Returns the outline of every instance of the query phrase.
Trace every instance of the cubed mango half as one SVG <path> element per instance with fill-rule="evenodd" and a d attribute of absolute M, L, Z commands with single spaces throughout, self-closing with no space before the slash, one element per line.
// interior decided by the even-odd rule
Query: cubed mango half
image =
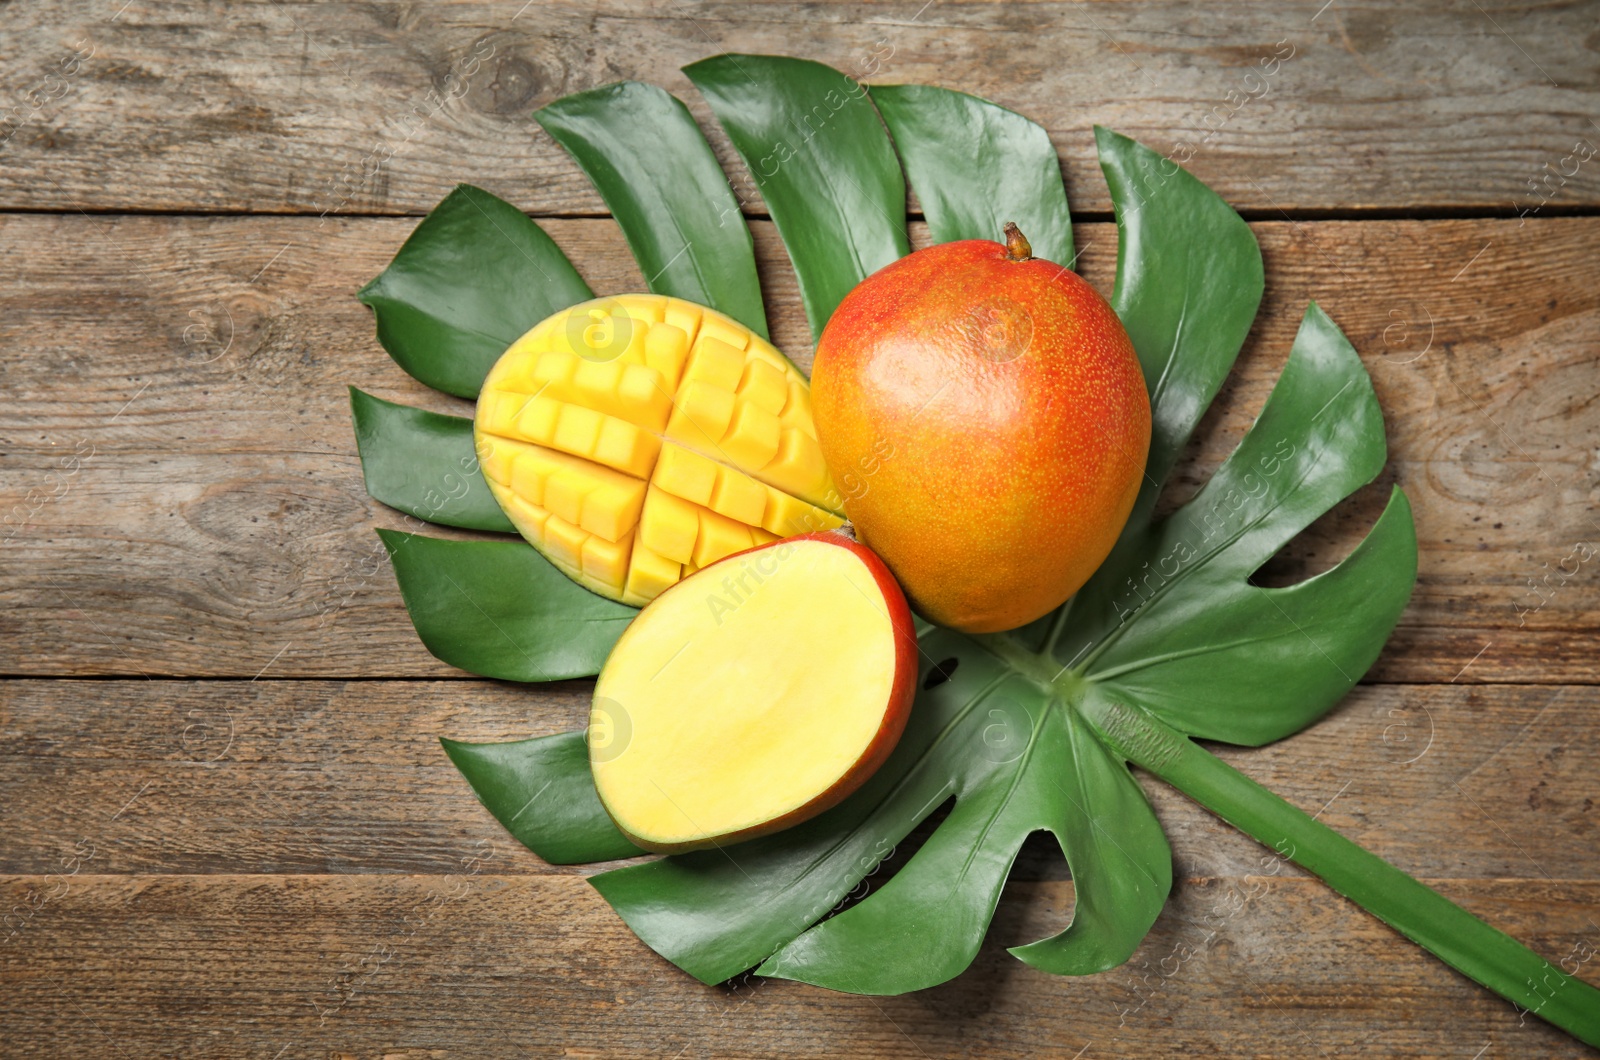
<path fill-rule="evenodd" d="M 844 520 L 828 505 L 839 497 L 816 444 L 806 379 L 779 351 L 733 319 L 694 303 L 660 295 L 624 295 L 592 300 L 554 314 L 512 344 L 484 380 L 473 427 L 481 467 L 491 490 L 523 536 L 570 577 L 601 595 L 640 607 L 693 571 L 741 550 L 782 537 L 832 528 Z"/>

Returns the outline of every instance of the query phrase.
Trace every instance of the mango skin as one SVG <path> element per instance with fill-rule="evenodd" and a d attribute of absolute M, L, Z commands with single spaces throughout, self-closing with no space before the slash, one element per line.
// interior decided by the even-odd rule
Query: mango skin
<path fill-rule="evenodd" d="M 926 247 L 865 278 L 839 305 L 819 339 L 812 376 L 812 397 L 819 442 L 859 537 L 886 561 L 918 613 L 941 625 L 976 634 L 1017 628 L 1047 614 L 1079 589 L 1111 551 L 1139 492 L 1149 445 L 1152 418 L 1145 381 L 1130 339 L 1111 306 L 1074 272 L 1042 259 L 1011 260 L 1000 242 L 969 240 Z"/>

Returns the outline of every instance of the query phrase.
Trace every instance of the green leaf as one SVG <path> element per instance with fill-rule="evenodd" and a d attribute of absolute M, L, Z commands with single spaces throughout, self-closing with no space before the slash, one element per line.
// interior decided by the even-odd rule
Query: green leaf
<path fill-rule="evenodd" d="M 447 663 L 487 677 L 526 682 L 558 680 L 595 675 L 636 610 L 592 593 L 561 573 L 528 544 L 519 540 L 454 541 L 379 529 L 396 573 L 404 602 L 420 638 L 431 653 Z"/>
<path fill-rule="evenodd" d="M 1111 757 L 1075 714 L 1058 709 L 1012 677 L 980 701 L 966 732 L 953 732 L 914 768 L 952 771 L 964 778 L 954 809 L 905 867 L 868 899 L 803 934 L 759 967 L 760 974 L 790 978 L 852 992 L 895 993 L 936 985 L 960 973 L 976 955 L 1017 852 L 1029 832 L 1053 831 L 1070 865 L 1079 891 L 1072 925 L 1058 935 L 1012 951 L 1029 963 L 1061 974 L 1087 974 L 1125 962 L 1159 912 L 1171 887 L 1170 852 L 1160 825 L 1125 765 Z M 961 664 L 1005 673 L 1001 663 L 972 657 Z"/>
<path fill-rule="evenodd" d="M 385 271 L 360 290 L 359 299 L 375 311 L 378 340 L 402 368 L 424 384 L 457 396 L 474 399 L 489 369 L 512 342 L 552 313 L 593 297 L 590 289 L 543 230 L 514 206 L 478 188 L 463 184 L 451 192 L 415 229 Z"/>
<path fill-rule="evenodd" d="M 489 490 L 478 466 L 470 419 L 438 414 L 377 398 L 353 387 L 349 387 L 352 413 L 366 488 L 374 499 L 432 523 L 508 534 L 517 532 Z"/>
<path fill-rule="evenodd" d="M 861 791 L 834 810 L 784 833 L 726 849 L 674 857 L 597 876 L 590 880 L 646 943 L 704 982 L 719 982 L 769 955 L 759 972 L 861 993 L 897 993 L 933 985 L 960 973 L 978 949 L 1011 864 L 1026 834 L 1045 828 L 1057 834 L 1079 883 L 1079 914 L 1065 934 L 1031 948 L 1024 958 L 1054 970 L 1095 971 L 1124 961 L 1158 914 L 1170 886 L 1170 853 L 1155 816 L 1123 763 L 1114 761 L 1019 673 L 966 637 L 937 629 L 921 641 L 925 658 L 960 660 L 949 680 L 921 693 L 895 753 Z M 913 827 L 953 794 L 956 807 L 904 868 L 863 903 L 804 932 L 880 863 Z"/>
<path fill-rule="evenodd" d="M 1099 744 L 1077 712 L 1055 711 L 1066 734 L 1074 770 L 1059 781 L 1063 796 L 1059 808 L 1067 830 L 1054 829 L 1066 852 L 1075 882 L 1073 920 L 1064 932 L 1008 951 L 1032 966 L 1057 974 L 1088 974 L 1117 967 L 1132 955 L 1165 903 L 1171 884 L 1171 852 L 1159 822 L 1125 764 Z"/>
<path fill-rule="evenodd" d="M 571 154 L 595 186 L 620 225 L 651 291 L 693 301 L 723 312 L 765 337 L 769 337 L 750 233 L 731 188 L 703 135 L 682 102 L 658 87 L 634 81 L 626 81 L 563 97 L 535 112 L 534 117 Z"/>
<path fill-rule="evenodd" d="M 1110 191 L 1118 225 L 1118 266 L 1112 304 L 1127 329 L 1140 358 L 1152 404 L 1153 426 L 1145 482 L 1131 525 L 1147 519 L 1159 488 L 1232 366 L 1256 315 L 1264 285 L 1261 254 L 1253 233 L 1232 208 L 1184 169 L 1134 140 L 1098 126 L 1095 130 L 1101 165 Z"/>
<path fill-rule="evenodd" d="M 1361 545 L 1336 568 L 1289 588 L 1267 589 L 1247 584 L 1242 573 L 1231 583 L 1222 580 L 1238 557 L 1218 561 L 1215 570 L 1166 597 L 1148 619 L 1128 626 L 1137 632 L 1111 646 L 1092 669 L 1104 685 L 1193 736 L 1255 747 L 1294 734 L 1328 712 L 1372 665 L 1407 603 L 1416 577 L 1416 540 L 1410 505 L 1403 493 L 1395 489 L 1383 514 Z M 1195 607 L 1204 599 L 1205 621 L 1194 621 Z M 1187 611 L 1190 617 L 1180 628 L 1178 615 Z"/>
<path fill-rule="evenodd" d="M 676 857 L 595 877 L 591 881 L 648 944 L 703 980 L 735 974 L 760 949 L 781 941 L 762 971 L 861 992 L 894 993 L 929 985 L 959 972 L 975 953 L 1016 849 L 1029 831 L 1048 828 L 1061 840 L 1078 888 L 1073 923 L 1056 937 L 1017 949 L 1019 957 L 1053 971 L 1088 972 L 1111 966 L 1130 955 L 1159 912 L 1170 882 L 1170 853 L 1127 767 L 1092 749 L 1071 703 L 1094 690 L 1091 682 L 1054 660 L 1058 621 L 1043 653 L 1034 653 L 1035 631 L 976 640 L 938 629 L 923 638 L 928 660 L 956 659 L 956 678 L 919 697 L 901 746 L 871 782 L 834 811 L 794 830 L 690 863 Z M 1124 229 L 1118 296 L 1133 305 L 1175 294 L 1182 311 L 1139 333 L 1141 359 L 1151 377 L 1154 420 L 1167 425 L 1165 445 L 1180 448 L 1236 358 L 1261 292 L 1260 255 L 1248 227 L 1210 190 L 1182 172 L 1150 187 L 1115 179 L 1109 183 Z M 859 858 L 877 842 L 896 842 L 948 794 L 957 795 L 956 807 L 893 881 L 842 915 L 794 935 L 866 875 Z M 1102 138 L 1109 172 L 1142 171 L 1160 158 L 1123 137 Z M 1123 538 L 1120 557 L 1136 569 L 1150 557 L 1140 521 Z M 1177 255 L 1161 235 L 1168 226 L 1206 229 L 1207 239 Z M 995 733 L 1009 734 L 1004 746 L 1026 748 L 1001 765 L 992 762 Z M 1290 515 L 1327 499 L 1319 494 L 1285 505 Z M 730 908 L 741 902 L 759 908 L 759 924 Z M 1243 276 L 1235 285 L 1212 279 L 1213 272 Z M 1164 477 L 1172 460 L 1163 457 L 1151 474 Z M 1161 480 L 1146 485 L 1151 504 Z M 1097 822 L 1118 821 L 1114 835 Z M 1381 421 L 1375 443 L 1382 459 Z M 1409 592 L 1410 578 L 1395 571 Z"/>
<path fill-rule="evenodd" d="M 966 93 L 925 85 L 872 85 L 870 94 L 890 132 L 909 183 L 917 195 L 934 240 L 939 243 L 970 239 L 1003 240 L 1003 224 L 1014 220 L 1030 242 L 1034 256 L 1071 267 L 1076 263 L 1070 214 L 1057 153 L 1043 127 L 1003 107 Z"/>
<path fill-rule="evenodd" d="M 445 751 L 470 784 L 480 800 L 512 835 L 550 864 L 565 865 L 622 858 L 644 853 L 621 834 L 605 812 L 594 787 L 583 731 L 519 741 L 496 743 L 469 743 L 441 739 Z"/>
<path fill-rule="evenodd" d="M 1600 994 L 1198 749 L 1190 736 L 1254 745 L 1286 736 L 1322 716 L 1373 662 L 1404 607 L 1416 575 L 1416 544 L 1409 506 L 1399 490 L 1360 546 L 1330 571 L 1283 589 L 1251 585 L 1252 573 L 1315 519 L 1379 473 L 1386 457 L 1382 418 L 1360 357 L 1316 305 L 1309 307 L 1283 373 L 1252 429 L 1196 497 L 1170 516 L 1153 522 L 1154 503 L 1173 464 L 1236 357 L 1261 297 L 1261 257 L 1248 227 L 1207 188 L 1156 154 L 1103 128 L 1096 133 L 1120 228 L 1116 306 L 1132 334 L 1150 386 L 1154 427 L 1146 484 L 1112 555 L 1074 600 L 1029 630 L 972 638 L 919 623 L 924 686 L 903 737 L 887 763 L 845 803 L 782 834 L 606 872 L 591 881 L 643 940 L 697 977 L 713 983 L 748 968 L 859 993 L 900 993 L 958 975 L 977 952 L 1020 844 L 1034 830 L 1054 833 L 1072 870 L 1076 893 L 1072 922 L 1062 932 L 1011 952 L 1048 972 L 1081 974 L 1112 967 L 1132 954 L 1171 887 L 1170 850 L 1127 762 L 1135 762 L 1317 874 L 1458 969 L 1592 1044 L 1600 1043 Z M 851 80 L 816 63 L 725 55 L 689 68 L 747 161 L 764 178 L 769 207 L 790 246 L 814 331 L 852 283 L 904 251 L 904 230 L 882 201 L 904 191 Z M 420 634 L 440 657 L 498 676 L 549 678 L 594 672 L 632 612 L 577 588 L 519 542 L 449 542 L 384 533 Z M 954 237 L 990 222 L 981 209 L 1013 197 L 1064 223 L 1065 199 L 1049 176 L 1037 128 L 989 104 L 940 90 L 894 87 L 880 97 L 938 235 Z M 636 852 L 604 816 L 589 777 L 582 733 L 511 744 L 445 746 L 484 802 L 517 837 L 555 862 L 613 858 Z M 584 163 L 641 222 L 665 200 L 629 196 L 632 184 L 653 188 L 637 152 L 672 153 L 636 123 L 682 110 L 647 88 L 570 103 L 588 117 L 564 129 Z M 858 904 L 829 916 L 919 822 L 950 801 L 954 807 L 894 877 Z M 998 152 L 1029 160 L 1030 180 L 982 168 Z M 658 232 L 639 234 L 640 259 L 663 256 Z M 967 155 L 944 165 L 952 143 Z"/>
<path fill-rule="evenodd" d="M 594 877 L 592 882 L 647 944 L 701 979 L 714 982 L 829 908 L 871 869 L 861 858 L 877 842 L 897 842 L 950 793 L 956 807 L 893 879 L 861 903 L 790 940 L 761 966 L 761 972 L 855 992 L 887 994 L 930 986 L 960 972 L 975 955 L 1015 853 L 1028 832 L 1048 828 L 1060 838 L 1078 889 L 1074 922 L 1057 937 L 1018 948 L 1018 956 L 1047 970 L 1078 973 L 1102 970 L 1128 958 L 1158 913 L 1170 884 L 1170 856 L 1156 821 L 1123 763 L 1110 758 L 1084 725 L 1080 709 L 1109 695 L 1131 698 L 1218 737 L 1255 743 L 1301 726 L 1338 698 L 1372 661 L 1409 595 L 1416 563 L 1408 509 L 1399 497 L 1363 546 L 1332 571 L 1286 591 L 1253 588 L 1245 580 L 1278 546 L 1382 466 L 1382 427 L 1361 362 L 1315 308 L 1257 425 L 1212 481 L 1229 484 L 1283 436 L 1305 460 L 1284 459 L 1258 492 L 1271 499 L 1213 534 L 1219 544 L 1178 572 L 1161 594 L 1099 632 L 1101 652 L 1074 670 L 1005 634 L 974 638 L 936 629 L 921 641 L 928 660 L 956 659 L 954 679 L 919 696 L 901 744 L 872 781 L 838 808 L 789 832 L 695 858 L 671 858 Z M 1201 525 L 1212 500 L 1206 490 L 1151 532 L 1133 558 L 1150 564 L 1182 529 Z M 1294 597 L 1321 593 L 1344 612 L 1318 621 Z"/>
<path fill-rule="evenodd" d="M 793 263 L 813 337 L 818 336 L 840 300 L 863 278 L 909 252 L 905 227 L 905 182 L 887 135 L 862 86 L 838 70 L 812 61 L 772 56 L 724 54 L 693 63 L 683 70 L 708 102 L 754 178 Z"/>
<path fill-rule="evenodd" d="M 1381 412 L 1360 358 L 1332 322 L 1314 304 L 1309 307 L 1281 377 L 1250 432 L 1195 498 L 1172 516 L 1129 537 L 1080 592 L 1054 657 L 1116 688 L 1191 734 L 1255 746 L 1296 732 L 1333 706 L 1373 662 L 1410 595 L 1415 576 L 1415 541 L 1408 504 L 1398 493 L 1368 539 L 1336 569 L 1287 589 L 1264 589 L 1246 580 L 1295 535 L 1382 469 L 1386 453 Z"/>

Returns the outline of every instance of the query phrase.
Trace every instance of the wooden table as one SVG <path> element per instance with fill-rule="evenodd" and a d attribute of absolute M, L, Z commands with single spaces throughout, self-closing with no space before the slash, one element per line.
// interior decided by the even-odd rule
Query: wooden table
<path fill-rule="evenodd" d="M 1224 756 L 1321 818 L 1569 968 L 1600 947 L 1600 604 L 1600 517 L 1600 124 L 1597 5 L 1127 2 L 647 3 L 249 4 L 37 0 L 5 9 L 0 134 L 0 501 L 6 514 L 0 558 L 0 896 L 10 909 L 0 950 L 0 1054 L 19 1056 L 1175 1056 L 1564 1057 L 1594 1054 L 1456 975 L 1306 875 L 1257 880 L 1259 849 L 1159 784 L 1143 779 L 1174 843 L 1177 881 L 1169 908 L 1127 967 L 1087 979 L 1050 978 L 1003 952 L 1066 923 L 1074 891 L 1058 855 L 1029 843 L 975 967 L 946 987 L 879 1000 L 755 978 L 704 988 L 643 947 L 573 868 L 552 868 L 513 842 L 476 802 L 438 748 L 437 736 L 502 740 L 574 728 L 585 713 L 587 682 L 524 689 L 471 678 L 432 659 L 415 637 L 373 530 L 402 520 L 364 495 L 344 386 L 448 411 L 384 357 L 354 290 L 381 269 L 421 215 L 459 180 L 483 185 L 534 214 L 601 293 L 643 285 L 597 195 L 528 114 L 556 96 L 625 77 L 658 82 L 686 100 L 741 188 L 750 181 L 678 66 L 723 50 L 799 52 L 882 82 L 933 81 L 996 99 L 1044 123 L 1061 152 L 1087 277 L 1108 292 L 1116 242 L 1089 128 L 1102 122 L 1163 150 L 1195 142 L 1191 167 L 1251 220 L 1266 254 L 1267 298 L 1237 371 L 1186 457 L 1175 496 L 1188 495 L 1241 436 L 1281 367 L 1305 302 L 1313 297 L 1344 327 L 1373 373 L 1393 453 L 1380 481 L 1322 520 L 1261 574 L 1278 584 L 1330 566 L 1361 536 L 1393 482 L 1412 497 L 1420 542 L 1419 586 L 1392 642 L 1362 685 L 1326 720 L 1281 746 Z M 753 192 L 753 226 L 780 345 L 806 366 L 810 349 L 791 271 Z M 1293 49 L 1264 90 L 1243 79 L 1260 57 Z"/>

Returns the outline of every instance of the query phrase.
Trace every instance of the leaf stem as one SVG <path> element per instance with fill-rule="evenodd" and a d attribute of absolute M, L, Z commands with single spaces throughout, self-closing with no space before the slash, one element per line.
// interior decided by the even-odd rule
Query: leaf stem
<path fill-rule="evenodd" d="M 1075 705 L 1095 730 L 1113 750 L 1170 784 L 1217 816 L 1321 878 L 1339 893 L 1352 900 L 1460 972 L 1512 1002 L 1520 1011 L 1532 1013 L 1592 1046 L 1600 1046 L 1600 990 L 1572 976 L 1405 873 L 1280 798 L 1142 710 L 1091 695 Z"/>
<path fill-rule="evenodd" d="M 1067 619 L 1078 597 L 1076 594 L 1060 606 L 1055 613 L 1045 639 L 1038 653 L 1042 657 L 1053 658 L 1055 647 L 1065 627 Z"/>
<path fill-rule="evenodd" d="M 1025 648 L 1009 633 L 969 634 L 969 638 L 1046 692 L 1064 700 L 1074 697 L 1082 684 L 1080 676 L 1060 663 L 1047 653 L 1035 653 Z"/>

